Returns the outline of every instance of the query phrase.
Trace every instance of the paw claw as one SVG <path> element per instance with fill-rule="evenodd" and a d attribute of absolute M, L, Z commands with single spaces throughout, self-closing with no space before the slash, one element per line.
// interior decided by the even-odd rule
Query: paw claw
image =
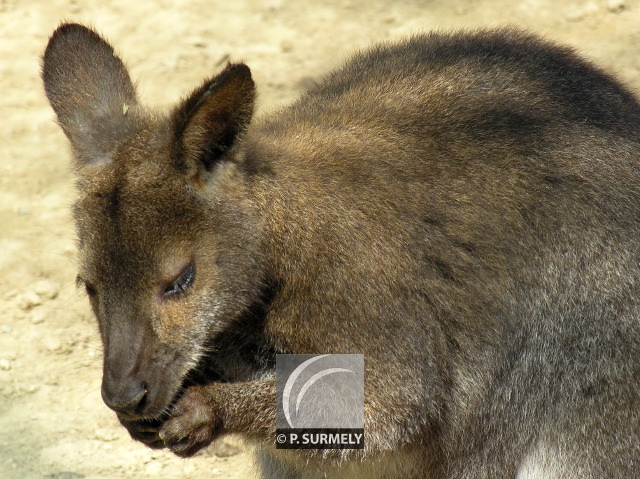
<path fill-rule="evenodd" d="M 205 398 L 201 397 L 201 392 L 190 390 L 176 404 L 170 417 L 162 426 L 159 431 L 159 437 L 170 450 L 179 457 L 190 457 L 211 443 L 218 433 L 220 428 L 219 419 Z"/>

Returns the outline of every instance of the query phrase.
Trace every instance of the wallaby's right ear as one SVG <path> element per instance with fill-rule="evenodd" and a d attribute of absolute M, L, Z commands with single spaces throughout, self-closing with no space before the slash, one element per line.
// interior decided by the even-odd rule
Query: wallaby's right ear
<path fill-rule="evenodd" d="M 255 97 L 255 85 L 252 79 L 250 69 L 242 63 L 229 65 L 215 77 L 205 82 L 180 104 L 174 113 L 175 154 L 175 165 L 179 170 L 193 173 L 197 175 L 204 170 L 208 171 L 231 150 L 248 127 L 252 117 Z"/>
<path fill-rule="evenodd" d="M 130 131 L 132 124 L 127 114 L 128 110 L 137 104 L 135 89 L 124 64 L 116 55 L 112 47 L 94 31 L 79 24 L 63 24 L 52 34 L 44 54 L 42 65 L 42 77 L 47 97 L 57 116 L 60 125 L 70 141 L 77 159 L 82 164 L 90 163 L 109 162 L 114 148 Z"/>

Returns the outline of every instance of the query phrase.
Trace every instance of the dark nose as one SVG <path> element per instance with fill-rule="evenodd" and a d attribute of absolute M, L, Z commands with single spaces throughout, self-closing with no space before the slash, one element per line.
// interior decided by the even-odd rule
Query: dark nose
<path fill-rule="evenodd" d="M 110 381 L 105 377 L 103 380 L 101 391 L 102 397 L 106 405 L 120 415 L 133 419 L 142 415 L 144 410 L 148 392 L 148 387 L 146 383 L 136 378 L 128 378 L 117 381 Z"/>

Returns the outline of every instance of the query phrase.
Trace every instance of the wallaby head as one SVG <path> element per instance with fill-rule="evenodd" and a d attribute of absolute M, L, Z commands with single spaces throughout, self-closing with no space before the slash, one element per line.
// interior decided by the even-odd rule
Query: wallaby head
<path fill-rule="evenodd" d="M 104 401 L 124 418 L 152 418 L 161 415 L 177 395 L 187 373 L 194 368 L 208 347 L 207 340 L 228 321 L 237 316 L 257 292 L 250 286 L 258 283 L 257 230 L 243 194 L 244 186 L 236 163 L 237 147 L 251 119 L 255 92 L 249 69 L 243 64 L 228 65 L 219 75 L 207 81 L 167 115 L 154 114 L 140 105 L 128 71 L 111 46 L 96 33 L 77 24 L 64 24 L 55 31 L 44 54 L 42 74 L 48 98 L 73 149 L 80 196 L 73 209 L 79 241 L 79 283 L 85 285 L 104 343 L 104 373 L 102 390 Z"/>

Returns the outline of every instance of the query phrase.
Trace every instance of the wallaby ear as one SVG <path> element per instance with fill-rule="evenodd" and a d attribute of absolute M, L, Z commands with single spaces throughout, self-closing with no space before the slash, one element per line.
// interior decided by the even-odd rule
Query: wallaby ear
<path fill-rule="evenodd" d="M 243 64 L 229 64 L 220 74 L 205 83 L 191 94 L 174 112 L 175 151 L 174 159 L 179 170 L 197 174 L 203 170 L 211 171 L 214 165 L 228 152 L 234 147 L 239 138 L 246 130 L 252 118 L 255 95 L 255 87 L 249 68 Z"/>
<path fill-rule="evenodd" d="M 62 24 L 52 35 L 43 56 L 42 67 L 42 76 L 46 94 L 58 118 L 58 122 L 69 139 L 79 164 L 109 162 L 114 148 L 131 130 L 132 124 L 127 115 L 128 109 L 137 104 L 136 92 L 126 68 L 111 46 L 93 30 L 78 24 Z"/>

